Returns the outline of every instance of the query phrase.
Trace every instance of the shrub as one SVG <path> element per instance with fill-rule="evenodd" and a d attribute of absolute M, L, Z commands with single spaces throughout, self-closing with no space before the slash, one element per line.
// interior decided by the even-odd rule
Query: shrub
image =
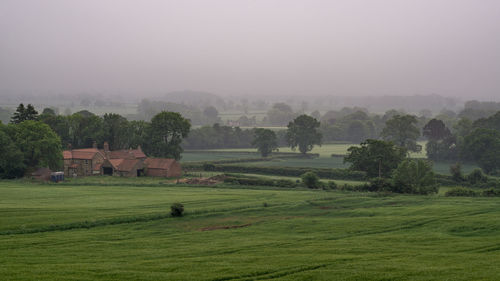
<path fill-rule="evenodd" d="M 215 171 L 215 165 L 210 163 L 206 163 L 204 164 L 203 165 L 203 170 L 206 171 Z"/>
<path fill-rule="evenodd" d="M 394 189 L 394 187 L 390 181 L 384 178 L 372 178 L 367 188 L 369 192 L 370 191 L 372 192 L 387 191 L 393 191 Z"/>
<path fill-rule="evenodd" d="M 473 197 L 478 196 L 478 193 L 475 191 L 469 188 L 460 187 L 456 187 L 449 190 L 445 193 L 445 196 L 449 196 L 447 197 L 454 196 Z"/>
<path fill-rule="evenodd" d="M 318 176 L 313 172 L 305 172 L 301 177 L 302 180 L 305 186 L 309 188 L 319 188 L 320 186 L 320 184 Z"/>
<path fill-rule="evenodd" d="M 467 182 L 471 185 L 477 185 L 482 183 L 486 183 L 488 181 L 488 177 L 483 173 L 481 169 L 475 168 L 467 177 Z"/>
<path fill-rule="evenodd" d="M 407 159 L 401 162 L 393 173 L 394 186 L 392 189 L 393 192 L 416 194 L 426 194 L 435 193 L 439 190 L 435 180 L 435 176 L 433 172 L 431 163 L 422 159 Z"/>
<path fill-rule="evenodd" d="M 173 204 L 172 204 L 170 208 L 171 208 L 171 216 L 175 217 L 179 217 L 183 216 L 184 208 L 184 206 L 180 203 L 175 203 Z"/>
<path fill-rule="evenodd" d="M 481 193 L 482 196 L 489 197 L 499 197 L 500 195 L 500 189 L 488 188 L 490 189 L 483 190 Z"/>
<path fill-rule="evenodd" d="M 338 188 L 337 184 L 333 181 L 329 181 L 327 185 L 329 189 L 336 189 Z"/>

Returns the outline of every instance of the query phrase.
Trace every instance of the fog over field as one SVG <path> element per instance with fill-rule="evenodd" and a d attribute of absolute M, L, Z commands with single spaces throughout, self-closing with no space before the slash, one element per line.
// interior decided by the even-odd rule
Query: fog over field
<path fill-rule="evenodd" d="M 490 0 L 355 1 L 269 1 L 265 0 L 241 1 L 222 0 L 210 1 L 152 1 L 99 0 L 79 1 L 51 0 L 42 1 L 4 0 L 0 2 L 0 96 L 91 93 L 143 97 L 188 89 L 236 97 L 321 96 L 438 95 L 463 99 L 498 100 L 500 90 L 500 1 Z"/>

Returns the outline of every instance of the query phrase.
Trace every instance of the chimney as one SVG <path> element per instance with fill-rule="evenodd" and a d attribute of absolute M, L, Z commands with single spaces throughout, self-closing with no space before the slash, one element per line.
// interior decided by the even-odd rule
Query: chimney
<path fill-rule="evenodd" d="M 72 146 L 70 142 L 67 146 L 69 148 L 67 149 L 71 151 L 72 150 Z"/>
<path fill-rule="evenodd" d="M 137 150 L 142 151 L 140 143 L 137 147 Z"/>
<path fill-rule="evenodd" d="M 95 149 L 97 149 L 97 142 L 95 141 L 93 141 L 92 147 Z"/>
<path fill-rule="evenodd" d="M 109 152 L 109 146 L 108 142 L 104 142 L 104 146 L 103 144 L 104 150 L 105 152 Z"/>

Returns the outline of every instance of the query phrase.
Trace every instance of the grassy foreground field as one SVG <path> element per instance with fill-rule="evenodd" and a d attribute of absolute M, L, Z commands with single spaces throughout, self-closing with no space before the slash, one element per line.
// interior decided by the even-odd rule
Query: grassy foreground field
<path fill-rule="evenodd" d="M 204 187 L 172 186 L 83 186 L 41 185 L 3 180 L 0 184 L 0 280 L 316 280 L 500 280 L 500 220 L 500 198 L 448 198 L 440 196 L 382 196 L 371 194 L 300 190 L 262 190 Z M 177 201 L 184 203 L 187 212 L 184 218 L 172 218 L 167 215 L 170 204 Z"/>

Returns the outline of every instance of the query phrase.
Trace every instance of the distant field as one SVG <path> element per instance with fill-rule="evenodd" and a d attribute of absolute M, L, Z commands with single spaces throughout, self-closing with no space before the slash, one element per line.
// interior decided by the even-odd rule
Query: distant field
<path fill-rule="evenodd" d="M 0 275 L 2 280 L 326 280 L 500 280 L 500 254 L 498 242 L 500 238 L 500 198 L 448 198 L 440 196 L 418 196 L 398 195 L 385 197 L 366 193 L 332 192 L 317 190 L 265 190 L 178 186 L 80 186 L 40 185 L 14 181 L 0 181 Z M 168 217 L 169 207 L 173 202 L 182 202 L 187 210 L 184 218 Z M 31 234 L 16 234 L 25 231 Z"/>
<path fill-rule="evenodd" d="M 313 150 L 309 152 L 319 154 L 320 154 L 320 157 L 329 157 L 333 154 L 342 155 L 346 155 L 348 152 L 348 148 L 352 146 L 356 146 L 356 144 L 336 143 L 334 144 L 324 144 L 321 146 L 314 146 Z M 253 152 L 257 150 L 254 148 L 244 148 L 240 149 L 215 149 L 211 151 L 235 152 L 246 152 L 251 151 Z M 425 146 L 425 142 L 419 142 L 419 144 L 423 146 L 423 150 L 418 153 L 410 153 L 410 157 L 417 158 L 426 158 Z M 279 147 L 279 152 L 297 152 L 299 151 L 294 151 L 289 147 Z"/>

